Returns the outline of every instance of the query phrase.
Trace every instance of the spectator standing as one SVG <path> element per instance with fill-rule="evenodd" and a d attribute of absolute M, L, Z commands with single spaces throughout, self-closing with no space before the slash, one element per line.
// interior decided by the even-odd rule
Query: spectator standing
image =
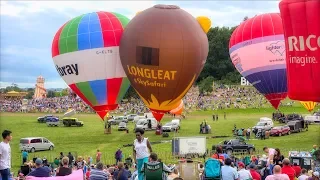
<path fill-rule="evenodd" d="M 301 174 L 298 178 L 298 180 L 305 180 L 309 178 L 309 176 L 307 174 L 307 170 L 303 168 L 301 171 Z"/>
<path fill-rule="evenodd" d="M 116 163 L 117 164 L 119 164 L 117 163 L 122 161 L 122 152 L 120 148 L 116 151 L 115 155 Z"/>
<path fill-rule="evenodd" d="M 88 179 L 93 180 L 104 180 L 108 179 L 108 175 L 103 171 L 103 164 L 100 162 L 99 161 L 96 165 L 96 168 L 91 170 L 90 174 L 90 178 Z"/>
<path fill-rule="evenodd" d="M 277 165 L 276 166 L 275 165 L 273 169 L 273 173 L 272 175 L 268 175 L 266 179 L 264 180 L 290 180 L 287 174 L 281 174 L 281 166 Z"/>
<path fill-rule="evenodd" d="M 224 163 L 225 165 L 221 167 L 222 180 L 239 180 L 239 176 L 237 171 L 235 171 L 237 170 L 231 167 L 232 161 L 230 158 L 227 158 Z"/>
<path fill-rule="evenodd" d="M 72 172 L 72 170 L 69 166 L 69 159 L 68 157 L 64 157 L 63 159 L 62 157 L 62 162 L 63 166 L 59 167 L 56 172 L 56 176 L 66 176 L 71 174 Z"/>
<path fill-rule="evenodd" d="M 74 157 L 71 153 L 70 151 L 68 154 L 69 161 L 69 165 L 72 169 L 72 165 L 74 162 Z"/>
<path fill-rule="evenodd" d="M 284 157 L 281 153 L 279 148 L 276 148 L 275 150 L 274 161 L 275 166 L 276 165 L 280 165 L 282 168 L 282 162 L 284 159 Z"/>
<path fill-rule="evenodd" d="M 151 153 L 152 152 L 152 148 L 150 143 L 148 139 L 143 136 L 144 134 L 144 130 L 140 128 L 137 128 L 135 131 L 136 135 L 136 139 L 134 141 L 133 151 L 133 155 L 136 165 L 137 163 L 138 174 L 138 178 L 139 180 L 143 180 L 144 176 L 143 178 L 142 168 L 143 164 L 148 162 L 149 152 Z"/>
<path fill-rule="evenodd" d="M 282 163 L 283 164 L 282 171 L 283 174 L 287 174 L 290 179 L 290 180 L 294 180 L 296 176 L 296 172 L 295 171 L 290 165 L 290 160 L 287 158 L 285 158 Z"/>
<path fill-rule="evenodd" d="M 272 161 L 274 161 L 275 149 L 266 147 L 265 148 L 264 146 L 263 151 L 268 154 L 267 162 L 266 166 L 268 167 L 269 173 L 270 174 L 272 174 L 273 170 L 273 166 L 274 162 Z"/>
<path fill-rule="evenodd" d="M 22 155 L 22 163 L 23 165 L 26 161 L 27 163 L 28 154 L 29 153 L 25 150 L 23 150 Z"/>
<path fill-rule="evenodd" d="M 36 166 L 36 169 L 28 174 L 27 176 L 42 177 L 50 177 L 51 170 L 46 166 L 43 166 L 43 161 L 39 158 L 37 158 L 35 162 Z"/>
<path fill-rule="evenodd" d="M 9 142 L 13 139 L 12 138 L 11 134 L 12 132 L 8 130 L 4 130 L 2 134 L 3 141 L 0 144 L 0 172 L 2 179 L 3 180 L 9 180 L 10 176 L 11 160 L 11 150 Z"/>
<path fill-rule="evenodd" d="M 102 153 L 101 153 L 99 149 L 98 148 L 96 155 L 96 163 L 100 162 L 101 160 Z"/>

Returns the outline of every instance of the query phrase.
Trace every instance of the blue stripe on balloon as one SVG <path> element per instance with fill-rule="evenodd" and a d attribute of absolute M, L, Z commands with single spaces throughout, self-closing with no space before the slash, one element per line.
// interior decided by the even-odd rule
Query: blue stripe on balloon
<path fill-rule="evenodd" d="M 90 16 L 89 28 L 90 36 L 90 40 L 91 48 L 99 48 L 104 47 L 104 45 L 102 31 L 99 17 L 97 13 L 91 13 Z"/>
<path fill-rule="evenodd" d="M 286 65 L 284 64 L 275 64 L 277 65 L 272 65 L 260 67 L 255 68 L 245 71 L 241 72 L 241 75 L 245 77 L 250 75 L 256 73 L 263 71 L 267 71 L 277 69 L 286 69 Z M 285 59 L 284 60 L 285 62 Z"/>
<path fill-rule="evenodd" d="M 90 13 L 83 16 L 83 17 L 80 22 L 78 28 L 78 49 L 81 50 L 89 49 L 105 47 L 104 46 L 102 31 L 99 17 L 97 13 Z"/>
<path fill-rule="evenodd" d="M 267 94 L 276 93 L 283 93 L 287 92 L 287 84 L 286 69 L 274 69 L 276 70 L 263 71 L 254 73 L 244 77 L 259 91 L 259 92 L 265 95 Z"/>
<path fill-rule="evenodd" d="M 89 81 L 90 86 L 100 106 L 101 105 L 106 104 L 107 100 L 107 94 L 106 81 L 108 80 L 97 80 L 93 81 Z"/>
<path fill-rule="evenodd" d="M 270 36 L 266 36 L 253 39 L 244 41 L 236 44 L 229 49 L 229 52 L 230 54 L 234 51 L 245 46 L 256 44 L 264 42 L 273 41 L 278 41 L 276 40 L 283 41 L 284 41 L 284 35 L 274 35 Z"/>
<path fill-rule="evenodd" d="M 79 24 L 78 29 L 78 50 L 81 50 L 90 49 L 90 43 L 89 24 L 88 26 L 90 14 L 85 14 L 87 15 L 84 15 Z"/>

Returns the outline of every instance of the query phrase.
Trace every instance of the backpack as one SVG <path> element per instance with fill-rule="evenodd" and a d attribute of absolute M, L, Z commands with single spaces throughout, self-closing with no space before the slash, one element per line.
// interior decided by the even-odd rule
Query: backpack
<path fill-rule="evenodd" d="M 216 153 L 212 155 L 212 158 L 219 160 L 222 164 L 223 162 L 224 164 L 225 158 L 223 154 L 221 154 Z"/>
<path fill-rule="evenodd" d="M 219 178 L 221 175 L 221 164 L 219 160 L 218 159 L 210 158 L 206 161 L 205 166 L 205 177 L 208 178 Z"/>

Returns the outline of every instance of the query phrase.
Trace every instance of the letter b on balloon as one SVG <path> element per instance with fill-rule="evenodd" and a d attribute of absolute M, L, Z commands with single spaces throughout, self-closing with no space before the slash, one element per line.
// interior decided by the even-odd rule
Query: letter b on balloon
<path fill-rule="evenodd" d="M 286 62 L 287 72 L 288 94 L 289 98 L 295 100 L 320 102 L 320 29 L 320 0 L 282 0 L 279 5 L 283 24 L 286 48 Z"/>

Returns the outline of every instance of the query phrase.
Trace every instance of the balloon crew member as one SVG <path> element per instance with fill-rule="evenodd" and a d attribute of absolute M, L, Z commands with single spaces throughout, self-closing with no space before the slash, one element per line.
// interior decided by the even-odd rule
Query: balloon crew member
<path fill-rule="evenodd" d="M 137 165 L 138 173 L 138 178 L 139 180 L 143 180 L 144 176 L 142 170 L 143 165 L 148 162 L 149 157 L 149 153 L 153 152 L 152 151 L 152 148 L 150 143 L 148 139 L 143 136 L 144 134 L 144 130 L 140 128 L 137 128 L 135 131 L 136 135 L 136 139 L 134 140 L 133 153 L 134 160 Z"/>

